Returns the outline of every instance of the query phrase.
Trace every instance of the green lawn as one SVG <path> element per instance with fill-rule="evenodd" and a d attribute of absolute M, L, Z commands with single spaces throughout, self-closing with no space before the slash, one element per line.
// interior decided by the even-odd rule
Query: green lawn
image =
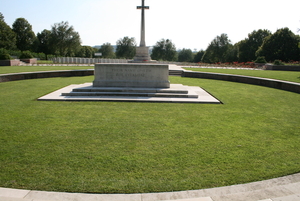
<path fill-rule="evenodd" d="M 214 80 L 170 77 L 171 82 L 202 87 L 222 101 L 223 105 L 207 104 L 146 103 L 100 102 L 55 102 L 35 101 L 39 97 L 67 85 L 93 81 L 93 76 L 82 77 L 37 79 L 0 83 L 0 186 L 5 187 L 55 191 L 110 193 L 121 193 L 154 192 L 186 190 L 206 188 L 256 181 L 300 172 L 300 94 L 259 86 Z"/>
<path fill-rule="evenodd" d="M 286 71 L 273 71 L 251 70 L 229 69 L 223 69 L 203 68 L 184 68 L 187 70 L 197 71 L 208 72 L 222 73 L 229 74 L 234 74 L 250 76 L 261 77 L 283 80 L 294 82 L 300 82 L 300 72 Z M 0 65 L 0 74 L 14 73 L 23 72 L 47 71 L 62 70 L 74 70 L 89 69 L 93 69 L 93 67 L 91 66 L 17 66 L 1 67 Z"/>
<path fill-rule="evenodd" d="M 0 74 L 16 73 L 23 72 L 29 72 L 42 71 L 46 71 L 63 70 L 75 70 L 88 69 L 92 69 L 95 67 L 91 66 L 0 66 Z"/>
<path fill-rule="evenodd" d="M 244 75 L 248 76 L 261 77 L 275 79 L 288 81 L 295 82 L 300 82 L 300 72 L 294 71 L 281 71 L 261 70 L 252 70 L 232 69 L 225 69 L 207 68 L 183 68 L 187 70 L 206 72 L 220 73 L 231 74 Z"/>

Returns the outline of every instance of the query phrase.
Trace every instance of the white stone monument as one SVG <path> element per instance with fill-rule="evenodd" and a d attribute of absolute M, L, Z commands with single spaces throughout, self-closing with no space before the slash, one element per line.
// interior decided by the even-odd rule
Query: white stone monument
<path fill-rule="evenodd" d="M 149 54 L 149 47 L 146 46 L 145 37 L 145 9 L 149 9 L 149 6 L 145 6 L 144 4 L 144 0 L 142 0 L 142 6 L 137 6 L 137 9 L 141 9 L 141 31 L 140 46 L 138 47 L 136 47 L 136 54 L 133 61 L 130 62 L 137 63 L 155 63 L 156 61 L 151 60 L 151 58 Z"/>
<path fill-rule="evenodd" d="M 169 71 L 169 65 L 157 64 L 155 65 L 156 61 L 152 61 L 150 56 L 148 47 L 146 47 L 145 36 L 145 9 L 149 9 L 149 7 L 144 5 L 144 0 L 142 0 L 142 6 L 138 6 L 137 8 L 142 10 L 141 21 L 141 38 L 140 45 L 137 49 L 136 55 L 133 61 L 128 63 L 120 64 L 95 64 L 95 79 L 93 83 L 93 87 L 129 87 L 152 88 L 170 88 L 170 82 L 168 81 Z"/>
<path fill-rule="evenodd" d="M 194 87 L 184 86 L 180 84 L 170 84 L 169 79 L 169 64 L 158 64 L 150 58 L 148 49 L 145 42 L 145 24 L 144 11 L 150 7 L 144 5 L 144 0 L 142 0 L 142 6 L 138 6 L 137 8 L 142 10 L 141 37 L 140 45 L 137 49 L 135 59 L 128 63 L 101 63 L 95 64 L 95 68 L 94 72 L 95 78 L 93 83 L 87 83 L 79 85 L 71 85 L 42 97 L 38 100 L 61 100 L 84 101 L 122 101 L 145 102 L 165 102 L 188 103 L 221 103 L 204 90 L 199 87 Z"/>
<path fill-rule="evenodd" d="M 168 79 L 169 73 L 169 65 L 159 64 L 123 63 L 124 64 L 108 63 L 102 63 L 100 64 L 95 64 L 95 79 L 93 83 L 93 87 L 124 87 L 147 88 L 170 88 L 170 83 Z"/>

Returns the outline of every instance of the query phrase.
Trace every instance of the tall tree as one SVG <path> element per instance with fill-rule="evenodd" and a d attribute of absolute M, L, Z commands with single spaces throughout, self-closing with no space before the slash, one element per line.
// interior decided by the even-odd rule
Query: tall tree
<path fill-rule="evenodd" d="M 298 45 L 299 41 L 296 35 L 291 31 L 287 28 L 283 28 L 278 30 L 273 34 L 265 38 L 265 39 L 262 45 L 257 52 L 257 56 L 265 56 L 266 60 L 269 61 L 280 60 L 288 62 L 288 61 L 293 60 L 299 60 L 300 51 Z"/>
<path fill-rule="evenodd" d="M 177 53 L 175 45 L 173 44 L 171 40 L 167 39 L 161 39 L 161 40 L 157 42 L 155 46 L 154 46 L 152 51 L 151 58 L 155 60 L 170 61 L 177 61 Z"/>
<path fill-rule="evenodd" d="M 81 45 L 81 41 L 79 33 L 74 30 L 73 26 L 69 26 L 69 23 L 67 22 L 62 21 L 61 23 L 57 23 L 52 26 L 51 33 L 51 46 L 52 50 L 56 55 L 65 56 L 74 56 L 76 52 L 80 49 Z"/>
<path fill-rule="evenodd" d="M 254 61 L 256 59 L 256 55 L 255 54 L 258 49 L 263 43 L 264 39 L 268 36 L 272 34 L 271 33 L 269 30 L 265 30 L 259 29 L 257 32 L 256 30 L 249 34 L 248 33 L 248 38 L 239 42 L 238 45 L 238 58 L 240 62 Z"/>
<path fill-rule="evenodd" d="M 218 36 L 210 43 L 203 56 L 202 61 L 208 63 L 225 62 L 226 60 L 226 54 L 232 45 L 231 46 L 231 42 L 228 38 L 227 34 L 222 33 L 221 36 Z"/>
<path fill-rule="evenodd" d="M 92 58 L 93 57 L 95 53 L 95 49 L 90 46 L 81 46 L 81 48 L 79 50 L 76 54 L 77 57 L 90 58 Z"/>
<path fill-rule="evenodd" d="M 109 43 L 104 43 L 99 49 L 98 51 L 101 53 L 102 53 L 102 57 L 105 58 L 115 58 L 115 55 L 113 46 Z"/>
<path fill-rule="evenodd" d="M 193 53 L 191 49 L 187 49 L 183 48 L 178 54 L 178 61 L 181 62 L 193 62 L 194 57 L 193 54 Z"/>
<path fill-rule="evenodd" d="M 16 19 L 12 26 L 14 31 L 16 35 L 16 45 L 19 50 L 24 51 L 28 50 L 33 51 L 35 51 L 37 47 L 37 39 L 34 32 L 33 33 L 32 27 L 26 19 L 22 18 L 17 18 L 19 19 Z"/>
<path fill-rule="evenodd" d="M 51 54 L 51 47 L 50 49 L 51 43 L 51 31 L 49 30 L 44 29 L 41 33 L 37 33 L 37 37 L 39 41 L 39 43 L 38 52 L 42 52 L 46 54 L 46 55 Z"/>
<path fill-rule="evenodd" d="M 16 36 L 14 32 L 12 30 L 9 25 L 8 26 L 4 20 L 4 17 L 2 13 L 0 13 L 0 48 L 3 48 L 8 50 L 12 50 L 16 48 Z"/>
<path fill-rule="evenodd" d="M 198 51 L 194 57 L 194 62 L 197 63 L 202 61 L 202 58 L 205 52 L 205 51 L 201 49 L 199 52 Z"/>
<path fill-rule="evenodd" d="M 231 43 L 228 47 L 228 48 L 225 54 L 224 61 L 229 62 L 234 62 L 238 61 L 238 46 L 237 44 L 233 45 Z"/>
<path fill-rule="evenodd" d="M 120 39 L 115 43 L 117 44 L 116 53 L 117 58 L 122 58 L 131 59 L 135 56 L 136 50 L 136 42 L 134 37 L 130 38 L 127 36 L 125 37 Z"/>

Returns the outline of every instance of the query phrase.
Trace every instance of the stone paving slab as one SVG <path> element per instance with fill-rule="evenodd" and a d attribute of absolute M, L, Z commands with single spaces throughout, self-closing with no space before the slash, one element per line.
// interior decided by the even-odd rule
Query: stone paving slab
<path fill-rule="evenodd" d="M 214 201 L 209 197 L 201 197 L 203 198 L 198 198 L 184 199 L 179 199 L 176 201 Z M 162 200 L 165 201 L 175 201 L 173 200 Z"/>
<path fill-rule="evenodd" d="M 298 195 L 293 195 L 282 197 L 270 199 L 273 201 L 300 201 L 300 194 L 296 194 Z"/>
<path fill-rule="evenodd" d="M 262 181 L 236 185 L 206 189 L 172 192 L 153 193 L 131 194 L 94 194 L 76 193 L 54 192 L 35 191 L 4 188 L 0 188 L 0 201 L 44 201 L 42 200 L 51 201 L 120 201 L 118 200 L 127 201 L 176 201 L 242 201 L 300 201 L 300 173 L 293 175 Z"/>
<path fill-rule="evenodd" d="M 141 194 L 94 194 L 74 193 L 53 192 L 33 191 L 31 191 L 26 197 L 26 199 L 41 200 L 41 199 L 53 201 L 141 201 Z"/>
<path fill-rule="evenodd" d="M 3 188 L 0 187 L 0 196 L 5 197 L 21 198 L 23 198 L 31 191 L 29 190 L 21 190 L 17 189 Z"/>
<path fill-rule="evenodd" d="M 193 98 L 186 98 L 164 97 L 142 97 L 136 96 L 138 97 L 124 96 L 63 96 L 62 93 L 71 93 L 73 89 L 86 88 L 92 87 L 92 83 L 86 83 L 84 84 L 74 85 L 70 85 L 39 98 L 37 100 L 52 101 L 106 101 L 139 102 L 159 102 L 182 103 L 205 103 L 220 104 L 221 102 L 203 89 L 199 87 L 191 86 L 186 86 L 179 84 L 171 84 L 169 90 L 182 90 L 184 89 L 188 91 L 188 95 Z M 198 95 L 198 98 L 194 98 L 193 99 L 194 95 Z M 153 90 L 159 90 L 160 89 L 153 88 Z"/>

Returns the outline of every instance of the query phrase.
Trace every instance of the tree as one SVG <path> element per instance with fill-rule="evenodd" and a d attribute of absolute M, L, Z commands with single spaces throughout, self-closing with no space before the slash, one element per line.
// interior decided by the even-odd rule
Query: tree
<path fill-rule="evenodd" d="M 155 46 L 154 46 L 152 51 L 151 58 L 155 60 L 170 61 L 176 61 L 177 59 L 177 53 L 175 45 L 173 44 L 171 40 L 167 39 L 161 39 L 161 40 L 157 42 Z"/>
<path fill-rule="evenodd" d="M 37 39 L 34 32 L 32 31 L 32 27 L 26 19 L 22 18 L 17 18 L 19 19 L 16 19 L 12 26 L 14 31 L 16 35 L 16 45 L 19 50 L 23 51 L 28 50 L 32 51 L 36 51 L 37 45 Z"/>
<path fill-rule="evenodd" d="M 95 49 L 89 46 L 81 46 L 81 48 L 79 50 L 76 54 L 77 57 L 89 58 L 93 58 L 93 57 L 95 53 Z"/>
<path fill-rule="evenodd" d="M 51 54 L 52 54 L 50 46 L 51 46 L 51 31 L 49 30 L 44 29 L 42 32 L 37 34 L 37 39 L 38 37 L 39 43 L 38 52 L 42 52 L 46 54 L 46 55 Z"/>
<path fill-rule="evenodd" d="M 66 56 L 74 56 L 76 52 L 80 49 L 81 45 L 81 41 L 79 33 L 74 30 L 73 26 L 69 26 L 69 23 L 67 22 L 62 21 L 61 23 L 57 23 L 52 26 L 51 33 L 51 46 L 52 50 L 55 55 Z"/>
<path fill-rule="evenodd" d="M 112 47 L 110 43 L 104 43 L 99 49 L 98 51 L 101 53 L 102 53 L 102 57 L 105 58 L 115 58 L 115 55 L 113 45 Z"/>
<path fill-rule="evenodd" d="M 16 47 L 16 36 L 15 34 L 10 27 L 11 26 L 8 26 L 4 20 L 4 17 L 2 13 L 0 13 L 0 48 L 3 48 L 8 50 L 17 48 Z"/>
<path fill-rule="evenodd" d="M 241 62 L 254 61 L 256 58 L 255 52 L 256 54 L 256 52 L 263 43 L 264 39 L 268 36 L 272 34 L 271 33 L 269 30 L 264 30 L 260 29 L 257 31 L 253 31 L 252 33 L 248 34 L 248 38 L 239 42 L 238 45 L 238 60 Z"/>
<path fill-rule="evenodd" d="M 202 60 L 203 62 L 210 63 L 225 62 L 226 60 L 226 54 L 232 45 L 231 46 L 231 42 L 228 38 L 227 34 L 222 33 L 221 36 L 217 36 L 209 45 L 204 54 Z"/>
<path fill-rule="evenodd" d="M 136 52 L 136 42 L 134 37 L 130 38 L 127 36 L 125 37 L 120 39 L 115 43 L 117 44 L 116 53 L 117 58 L 122 58 L 131 59 L 135 56 Z"/>
<path fill-rule="evenodd" d="M 238 46 L 237 44 L 233 45 L 231 43 L 228 47 L 228 48 L 225 54 L 224 60 L 227 62 L 234 62 L 238 61 Z"/>
<path fill-rule="evenodd" d="M 178 54 L 178 61 L 181 62 L 193 62 L 194 57 L 193 54 L 193 53 L 191 49 L 187 49 L 183 48 Z"/>
<path fill-rule="evenodd" d="M 197 63 L 202 61 L 202 58 L 205 52 L 204 50 L 200 50 L 199 53 L 198 51 L 194 57 L 194 62 Z"/>
<path fill-rule="evenodd" d="M 267 37 L 265 39 L 262 45 L 257 52 L 257 56 L 265 56 L 266 60 L 269 61 L 280 60 L 288 62 L 288 61 L 293 60 L 299 60 L 300 51 L 298 45 L 299 41 L 296 35 L 287 28 L 283 28 L 278 30 L 274 33 L 274 34 Z"/>

